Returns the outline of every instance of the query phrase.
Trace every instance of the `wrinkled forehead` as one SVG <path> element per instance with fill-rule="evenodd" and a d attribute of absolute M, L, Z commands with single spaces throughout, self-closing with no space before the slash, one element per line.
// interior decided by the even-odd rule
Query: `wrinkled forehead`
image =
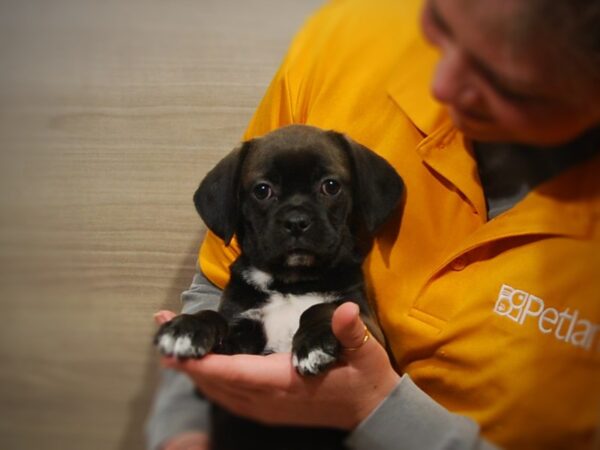
<path fill-rule="evenodd" d="M 257 140 L 249 150 L 242 171 L 242 184 L 246 189 L 259 180 L 268 181 L 282 185 L 297 184 L 310 185 L 329 176 L 333 176 L 344 182 L 350 182 L 351 168 L 346 154 L 336 143 L 329 139 L 301 139 L 269 140 Z"/>

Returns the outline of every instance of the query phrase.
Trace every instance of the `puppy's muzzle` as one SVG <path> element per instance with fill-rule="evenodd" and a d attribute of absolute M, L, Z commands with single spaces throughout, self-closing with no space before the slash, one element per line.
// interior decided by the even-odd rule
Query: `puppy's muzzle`
<path fill-rule="evenodd" d="M 299 211 L 289 211 L 283 218 L 283 227 L 286 233 L 294 237 L 299 237 L 309 230 L 312 226 L 313 222 L 310 216 L 306 213 Z"/>

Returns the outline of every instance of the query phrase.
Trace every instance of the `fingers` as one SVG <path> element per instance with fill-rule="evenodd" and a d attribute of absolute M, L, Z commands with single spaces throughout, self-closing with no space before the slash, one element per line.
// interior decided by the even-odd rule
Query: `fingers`
<path fill-rule="evenodd" d="M 208 382 L 200 378 L 197 377 L 192 379 L 196 386 L 207 398 L 213 402 L 224 405 L 234 412 L 239 413 L 241 407 L 251 405 L 254 403 L 253 399 L 257 395 L 263 395 L 263 391 L 257 391 L 246 389 L 241 389 L 237 386 L 233 386 L 229 384 Z"/>
<path fill-rule="evenodd" d="M 161 325 L 173 319 L 176 315 L 175 313 L 167 310 L 161 310 L 153 315 L 155 323 L 158 325 Z"/>
<path fill-rule="evenodd" d="M 299 378 L 291 364 L 291 355 L 286 353 L 265 356 L 249 355 L 233 355 L 229 356 L 210 354 L 199 360 L 192 360 L 180 361 L 174 358 L 163 358 L 163 364 L 187 374 L 204 395 L 213 402 L 222 406 L 237 415 L 264 422 L 277 423 L 280 411 L 273 417 L 275 409 L 268 402 L 277 401 L 286 398 L 292 377 Z"/>
<path fill-rule="evenodd" d="M 360 310 L 357 304 L 350 302 L 346 302 L 337 308 L 332 319 L 332 329 L 335 335 L 344 349 L 353 351 L 361 350 L 369 340 L 369 335 L 366 327 L 359 314 Z"/>
<path fill-rule="evenodd" d="M 228 384 L 237 388 L 254 390 L 287 389 L 295 382 L 298 377 L 291 363 L 291 357 L 289 353 L 279 353 L 266 356 L 240 354 L 236 355 L 226 355 L 210 354 L 200 359 L 178 360 L 174 358 L 163 358 L 163 364 L 168 367 L 185 372 L 194 378 L 209 383 Z"/>

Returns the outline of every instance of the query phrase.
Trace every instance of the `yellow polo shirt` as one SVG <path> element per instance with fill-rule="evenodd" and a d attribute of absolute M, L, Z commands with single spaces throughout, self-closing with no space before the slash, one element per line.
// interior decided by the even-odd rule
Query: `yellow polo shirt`
<path fill-rule="evenodd" d="M 508 211 L 487 222 L 485 201 L 472 153 L 462 134 L 453 128 L 443 107 L 433 100 L 428 89 L 437 53 L 423 41 L 419 27 L 420 2 L 412 0 L 396 1 L 337 0 L 326 5 L 311 18 L 297 36 L 243 137 L 254 138 L 286 124 L 303 123 L 343 132 L 385 157 L 405 180 L 407 196 L 399 230 L 394 220 L 379 234 L 365 268 L 374 296 L 374 305 L 400 370 L 409 374 L 416 384 L 444 407 L 478 421 L 486 438 L 502 446 L 521 449 L 588 448 L 600 423 L 600 249 L 598 218 L 600 211 L 600 157 L 571 168 L 539 186 Z M 199 260 L 203 273 L 222 288 L 228 279 L 228 267 L 240 251 L 235 242 L 229 248 L 209 232 L 202 247 Z"/>

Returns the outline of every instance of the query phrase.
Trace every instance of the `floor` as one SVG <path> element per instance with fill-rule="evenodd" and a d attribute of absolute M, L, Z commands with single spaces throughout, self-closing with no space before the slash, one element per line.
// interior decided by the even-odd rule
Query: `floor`
<path fill-rule="evenodd" d="M 191 280 L 204 228 L 190 201 L 200 178 L 237 142 L 297 28 L 321 1 L 314 0 L 126 0 L 53 0 L 4 0 L 0 1 L 0 335 L 0 448 L 8 450 L 33 449 L 144 449 L 142 428 L 157 380 L 157 357 L 151 345 L 153 311 L 164 308 L 179 309 L 179 294 Z"/>

